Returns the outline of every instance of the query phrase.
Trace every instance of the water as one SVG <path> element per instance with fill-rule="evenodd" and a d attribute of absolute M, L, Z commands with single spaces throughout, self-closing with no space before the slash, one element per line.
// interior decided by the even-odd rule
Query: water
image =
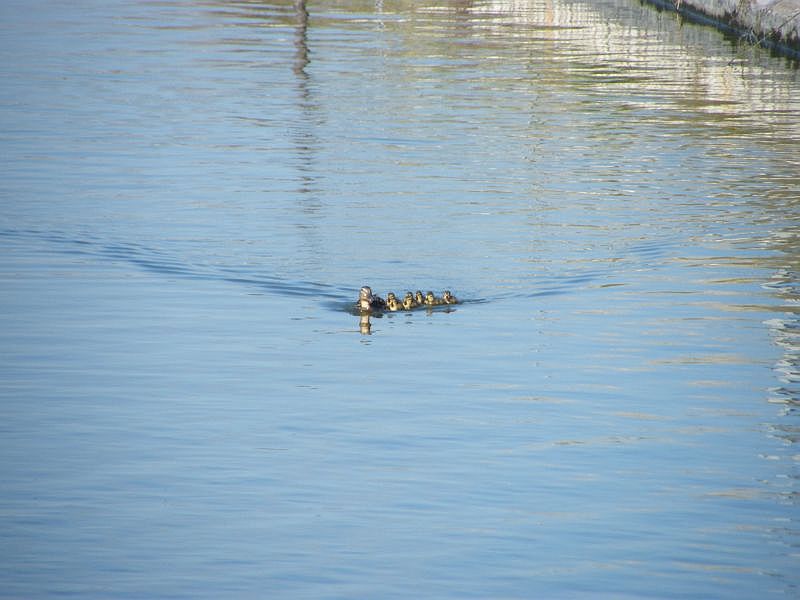
<path fill-rule="evenodd" d="M 312 2 L 307 7 L 253 2 L 4 2 L 0 10 L 0 199 L 0 553 L 0 598 L 779 598 L 799 595 L 798 476 L 800 181 L 800 81 L 795 65 L 629 0 L 497 2 Z M 363 283 L 381 292 L 449 288 L 466 301 L 455 310 L 383 315 L 364 334 L 348 308 Z"/>

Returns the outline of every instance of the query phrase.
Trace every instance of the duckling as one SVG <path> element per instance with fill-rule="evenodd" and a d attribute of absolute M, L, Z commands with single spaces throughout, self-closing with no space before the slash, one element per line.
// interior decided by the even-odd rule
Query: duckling
<path fill-rule="evenodd" d="M 410 310 L 416 307 L 417 305 L 413 294 L 410 291 L 406 293 L 402 302 L 403 308 L 407 310 Z"/>
<path fill-rule="evenodd" d="M 425 304 L 425 298 L 420 290 L 417 290 L 414 296 L 417 306 L 421 306 Z"/>
<path fill-rule="evenodd" d="M 432 292 L 428 291 L 425 296 L 425 300 L 424 301 L 426 306 L 436 306 L 436 305 L 440 304 L 440 300 L 436 298 Z"/>
<path fill-rule="evenodd" d="M 363 311 L 380 310 L 386 308 L 386 302 L 379 296 L 373 294 L 371 288 L 368 286 L 363 286 L 360 290 L 357 305 L 358 308 Z"/>
<path fill-rule="evenodd" d="M 398 311 L 401 307 L 401 305 L 393 294 L 390 294 L 391 297 L 387 297 L 386 304 L 386 308 L 391 311 Z"/>
<path fill-rule="evenodd" d="M 458 304 L 458 299 L 454 296 L 453 296 L 450 290 L 445 290 L 442 295 L 442 300 L 444 304 Z"/>
<path fill-rule="evenodd" d="M 413 296 L 409 291 L 405 296 L 402 302 L 403 309 L 407 310 L 411 310 L 417 306 Z"/>

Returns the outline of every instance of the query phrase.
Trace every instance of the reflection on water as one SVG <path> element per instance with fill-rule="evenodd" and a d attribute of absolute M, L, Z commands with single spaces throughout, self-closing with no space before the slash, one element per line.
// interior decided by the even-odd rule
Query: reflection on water
<path fill-rule="evenodd" d="M 720 35 L 629 0 L 323 1 L 44 4 L 35 10 L 8 2 L 0 10 L 0 122 L 5 171 L 0 179 L 0 391 L 2 471 L 0 597 L 428 597 L 447 598 L 788 597 L 798 592 L 797 535 L 800 219 L 800 80 L 796 69 L 756 48 L 732 47 Z M 465 302 L 456 309 L 361 315 L 351 309 L 360 286 L 376 289 L 450 289 Z"/>
<path fill-rule="evenodd" d="M 307 9 L 305 0 L 295 0 L 294 4 L 296 12 L 297 25 L 294 42 L 297 52 L 293 69 L 296 75 L 302 78 L 306 77 L 305 69 L 309 62 L 307 38 L 307 34 L 309 14 Z"/>
<path fill-rule="evenodd" d="M 769 283 L 764 284 L 783 304 L 783 315 L 764 322 L 769 328 L 775 343 L 784 353 L 775 366 L 779 384 L 771 388 L 769 401 L 783 406 L 783 416 L 795 416 L 800 405 L 800 342 L 800 295 L 798 289 L 799 283 L 796 271 L 785 269 L 775 274 Z M 776 434 L 793 444 L 797 442 L 800 428 L 793 424 L 782 424 L 776 428 Z M 797 246 L 797 236 L 792 236 L 792 241 L 796 250 L 800 250 Z M 793 256 L 799 256 L 796 251 Z"/>

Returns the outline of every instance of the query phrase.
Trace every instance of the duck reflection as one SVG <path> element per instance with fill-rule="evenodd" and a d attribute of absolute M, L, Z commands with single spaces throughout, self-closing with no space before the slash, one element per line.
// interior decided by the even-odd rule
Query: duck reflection
<path fill-rule="evenodd" d="M 371 335 L 371 324 L 370 317 L 369 313 L 364 313 L 360 315 L 360 319 L 359 323 L 360 333 L 363 335 Z"/>

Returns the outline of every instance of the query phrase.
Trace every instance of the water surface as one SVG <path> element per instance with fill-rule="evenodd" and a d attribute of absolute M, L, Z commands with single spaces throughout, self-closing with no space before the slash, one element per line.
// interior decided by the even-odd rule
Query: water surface
<path fill-rule="evenodd" d="M 795 65 L 632 1 L 386 2 L 164 2 L 5 2 L 0 9 L 0 249 L 0 552 L 0 598 L 712 598 L 795 597 L 798 592 L 798 446 L 800 186 L 800 82 Z M 449 288 L 466 302 L 453 310 L 372 317 L 368 336 L 347 307 L 365 282 L 379 292 Z"/>

